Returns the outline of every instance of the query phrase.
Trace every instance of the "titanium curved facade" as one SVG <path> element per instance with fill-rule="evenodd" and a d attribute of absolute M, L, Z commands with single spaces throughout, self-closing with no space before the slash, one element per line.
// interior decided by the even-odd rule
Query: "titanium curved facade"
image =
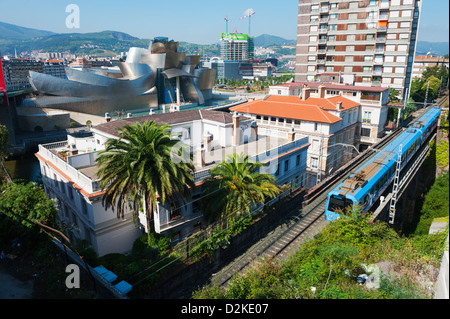
<path fill-rule="evenodd" d="M 116 98 L 129 98 L 130 104 L 134 104 L 132 98 L 139 97 L 142 102 L 142 97 L 148 95 L 157 100 L 157 105 L 175 103 L 180 104 L 184 102 L 195 102 L 202 106 L 205 102 L 205 96 L 208 100 L 212 95 L 212 89 L 215 78 L 215 70 L 200 68 L 200 55 L 187 56 L 185 52 L 178 52 L 179 42 L 167 41 L 167 38 L 158 37 L 153 40 L 148 49 L 132 47 L 128 51 L 126 61 L 118 64 L 120 72 L 111 72 L 100 70 L 66 68 L 67 80 L 35 72 L 30 72 L 30 83 L 35 90 L 49 95 L 70 98 L 95 98 L 101 100 L 112 100 Z"/>

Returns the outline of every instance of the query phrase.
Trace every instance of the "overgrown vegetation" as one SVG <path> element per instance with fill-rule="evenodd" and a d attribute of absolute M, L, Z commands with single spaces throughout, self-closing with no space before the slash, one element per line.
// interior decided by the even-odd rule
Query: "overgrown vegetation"
<path fill-rule="evenodd" d="M 284 263 L 278 263 L 272 260 L 264 260 L 249 270 L 243 275 L 234 277 L 229 284 L 228 289 L 223 289 L 216 286 L 207 286 L 193 293 L 193 297 L 197 299 L 207 298 L 234 299 L 260 298 L 281 299 L 291 298 L 322 299 L 368 299 L 429 298 L 430 291 L 416 279 L 421 272 L 426 272 L 429 266 L 438 267 L 446 235 L 441 233 L 434 235 L 416 236 L 412 238 L 401 237 L 385 223 L 370 223 L 364 218 L 358 219 L 342 218 L 331 223 L 314 239 L 306 243 Z M 379 289 L 370 289 L 357 283 L 355 277 L 365 272 L 363 265 L 385 262 L 390 263 L 395 271 L 403 275 L 398 277 L 387 273 L 382 273 Z"/>
<path fill-rule="evenodd" d="M 441 217 L 449 217 L 449 173 L 447 172 L 446 174 L 437 178 L 433 186 L 431 187 L 426 196 L 424 202 L 421 212 L 421 217 L 419 222 L 416 228 L 415 234 L 422 235 L 427 234 L 433 220 L 433 219 Z"/>
<path fill-rule="evenodd" d="M 432 296 L 434 284 L 440 264 L 449 228 L 436 234 L 428 234 L 432 222 L 437 218 L 448 223 L 449 205 L 448 140 L 443 139 L 437 144 L 433 143 L 426 166 L 446 166 L 447 170 L 445 174 L 438 177 L 424 198 L 420 219 L 414 231 L 408 236 L 398 234 L 386 223 L 380 222 L 370 223 L 367 216 L 363 216 L 357 211 L 345 212 L 346 218 L 341 218 L 327 225 L 321 233 L 305 244 L 285 262 L 264 259 L 241 275 L 235 275 L 230 281 L 227 289 L 209 285 L 194 292 L 192 296 L 196 299 L 324 299 L 426 299 Z M 371 274 L 364 265 L 375 265 L 381 270 L 377 289 L 369 288 L 365 285 L 358 285 L 356 278 L 361 274 Z"/>

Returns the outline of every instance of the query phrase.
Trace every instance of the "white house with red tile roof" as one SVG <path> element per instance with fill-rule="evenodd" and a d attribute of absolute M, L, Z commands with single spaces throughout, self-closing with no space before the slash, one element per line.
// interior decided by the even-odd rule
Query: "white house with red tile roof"
<path fill-rule="evenodd" d="M 361 124 L 359 117 L 361 104 L 343 96 L 334 96 L 326 98 L 310 97 L 310 88 L 302 87 L 302 97 L 294 96 L 268 96 L 263 99 L 252 101 L 230 108 L 231 112 L 237 112 L 241 115 L 253 118 L 258 125 L 258 129 L 263 135 L 284 137 L 293 132 L 297 135 L 308 137 L 311 145 L 308 150 L 307 161 L 307 186 L 314 186 L 317 182 L 336 170 L 356 154 L 352 145 L 357 148 L 360 142 L 360 130 Z"/>
<path fill-rule="evenodd" d="M 303 88 L 310 88 L 308 93 L 310 97 L 323 98 L 329 98 L 339 96 L 345 97 L 360 104 L 358 115 L 358 122 L 360 123 L 359 144 L 362 150 L 368 146 L 377 142 L 380 137 L 384 136 L 384 128 L 386 124 L 389 106 L 388 107 L 389 97 L 389 88 L 376 86 L 357 86 L 334 83 L 306 82 L 291 82 L 283 84 L 269 87 L 269 95 L 293 96 L 302 97 Z"/>

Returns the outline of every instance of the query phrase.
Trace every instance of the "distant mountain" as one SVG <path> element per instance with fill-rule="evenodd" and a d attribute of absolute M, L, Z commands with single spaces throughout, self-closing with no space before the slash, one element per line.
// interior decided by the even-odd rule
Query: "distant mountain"
<path fill-rule="evenodd" d="M 23 40 L 36 38 L 49 36 L 55 34 L 54 32 L 46 31 L 23 27 L 7 23 L 0 22 L 0 39 L 11 40 Z"/>
<path fill-rule="evenodd" d="M 148 48 L 149 40 L 141 39 L 122 32 L 114 31 L 108 31 L 89 33 L 56 33 L 17 26 L 0 22 L 0 51 L 2 55 L 13 54 L 17 50 L 18 53 L 23 52 L 30 52 L 34 50 L 41 50 L 44 52 L 69 52 L 73 54 L 95 54 L 100 55 L 104 54 L 109 55 L 127 51 L 131 47 L 143 47 Z"/>
<path fill-rule="evenodd" d="M 436 55 L 441 56 L 448 54 L 449 54 L 449 42 L 436 42 L 418 41 L 416 51 L 416 55 L 424 55 L 430 52 Z"/>
<path fill-rule="evenodd" d="M 255 46 L 264 47 L 274 46 L 287 45 L 296 45 L 296 41 L 294 40 L 288 40 L 281 37 L 266 34 L 262 34 L 254 39 L 254 44 Z"/>

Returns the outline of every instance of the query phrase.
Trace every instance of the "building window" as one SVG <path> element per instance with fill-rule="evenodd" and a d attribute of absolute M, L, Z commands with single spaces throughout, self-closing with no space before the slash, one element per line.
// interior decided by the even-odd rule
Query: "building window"
<path fill-rule="evenodd" d="M 368 137 L 370 137 L 371 130 L 368 128 L 361 128 L 361 136 Z"/>
<path fill-rule="evenodd" d="M 311 157 L 311 166 L 313 169 L 317 169 L 318 167 L 318 158 L 314 157 Z"/>
<path fill-rule="evenodd" d="M 285 163 L 284 171 L 287 172 L 289 169 L 289 160 L 286 160 Z"/>
<path fill-rule="evenodd" d="M 371 123 L 371 112 L 365 111 L 364 110 L 363 121 L 365 123 Z"/>
<path fill-rule="evenodd" d="M 274 175 L 277 176 L 279 176 L 280 172 L 280 164 L 277 164 L 277 169 Z"/>
<path fill-rule="evenodd" d="M 299 166 L 300 164 L 300 155 L 297 155 L 296 158 L 296 166 Z"/>

